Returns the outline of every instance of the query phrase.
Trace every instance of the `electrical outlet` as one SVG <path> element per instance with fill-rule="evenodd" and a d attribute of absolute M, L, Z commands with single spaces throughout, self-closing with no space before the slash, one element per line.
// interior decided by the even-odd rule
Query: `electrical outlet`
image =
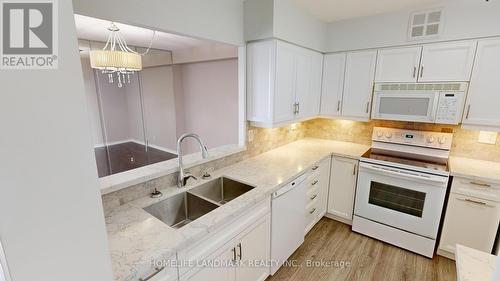
<path fill-rule="evenodd" d="M 496 144 L 497 138 L 498 133 L 496 132 L 482 131 L 481 130 L 479 134 L 478 141 L 479 143 L 492 144 Z"/>

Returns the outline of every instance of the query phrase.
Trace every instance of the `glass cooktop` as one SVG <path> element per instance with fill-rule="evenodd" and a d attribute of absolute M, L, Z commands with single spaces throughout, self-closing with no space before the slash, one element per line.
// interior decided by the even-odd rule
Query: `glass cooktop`
<path fill-rule="evenodd" d="M 421 160 L 394 156 L 375 153 L 370 148 L 366 153 L 362 155 L 362 158 L 374 160 L 377 162 L 386 162 L 398 164 L 415 167 L 415 169 L 419 170 L 424 169 L 437 171 L 448 172 L 448 165 L 439 163 Z"/>

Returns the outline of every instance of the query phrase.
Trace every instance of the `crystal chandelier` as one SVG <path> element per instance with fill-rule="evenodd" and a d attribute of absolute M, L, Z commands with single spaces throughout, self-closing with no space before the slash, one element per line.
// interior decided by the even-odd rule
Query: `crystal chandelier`
<path fill-rule="evenodd" d="M 130 83 L 130 76 L 136 72 L 142 70 L 142 62 L 141 55 L 145 55 L 151 47 L 155 36 L 155 31 L 153 31 L 153 36 L 148 48 L 144 53 L 140 54 L 129 47 L 126 42 L 121 36 L 118 28 L 113 21 L 108 29 L 110 32 L 106 44 L 102 50 L 90 50 L 90 60 L 92 68 L 101 70 L 103 74 L 108 74 L 108 83 L 114 83 L 115 79 L 119 88 L 123 87 L 124 83 Z"/>

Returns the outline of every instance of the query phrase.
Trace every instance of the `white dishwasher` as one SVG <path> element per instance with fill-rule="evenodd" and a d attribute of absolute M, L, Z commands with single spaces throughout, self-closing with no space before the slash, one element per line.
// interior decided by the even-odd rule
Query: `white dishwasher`
<path fill-rule="evenodd" d="M 277 191 L 272 194 L 272 216 L 271 239 L 271 275 L 273 275 L 304 241 L 305 218 L 306 196 L 306 190 L 307 188 L 305 180 L 309 174 L 305 173 L 294 180 Z"/>

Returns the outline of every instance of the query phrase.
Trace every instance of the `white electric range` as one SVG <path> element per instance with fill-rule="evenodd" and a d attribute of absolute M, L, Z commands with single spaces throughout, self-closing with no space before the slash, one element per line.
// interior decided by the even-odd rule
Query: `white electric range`
<path fill-rule="evenodd" d="M 434 254 L 438 230 L 449 180 L 448 162 L 452 141 L 453 134 L 377 127 L 373 129 L 372 148 L 361 157 L 360 161 L 352 230 L 431 258 Z"/>

